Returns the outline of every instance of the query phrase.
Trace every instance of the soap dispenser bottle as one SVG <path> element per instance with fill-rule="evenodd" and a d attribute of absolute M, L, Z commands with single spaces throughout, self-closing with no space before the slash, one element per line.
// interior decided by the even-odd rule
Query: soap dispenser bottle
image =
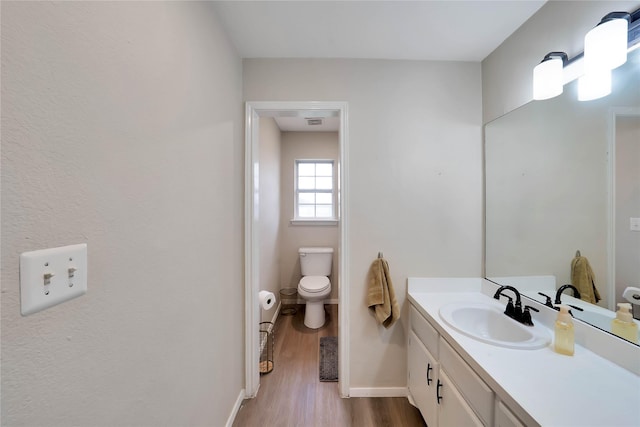
<path fill-rule="evenodd" d="M 631 303 L 617 303 L 618 309 L 616 313 L 616 318 L 612 319 L 611 330 L 612 333 L 621 337 L 634 343 L 638 343 L 638 326 L 634 321 L 631 312 Z"/>
<path fill-rule="evenodd" d="M 555 324 L 554 349 L 557 353 L 572 356 L 574 353 L 574 327 L 572 317 L 569 311 L 569 307 L 565 305 L 560 305 L 558 314 Z"/>

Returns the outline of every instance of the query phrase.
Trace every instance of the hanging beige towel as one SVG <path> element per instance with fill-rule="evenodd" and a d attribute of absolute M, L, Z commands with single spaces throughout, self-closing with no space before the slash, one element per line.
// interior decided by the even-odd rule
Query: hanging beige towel
<path fill-rule="evenodd" d="M 586 257 L 580 256 L 578 252 L 571 263 L 571 283 L 579 290 L 582 301 L 583 300 L 594 304 L 601 300 L 599 293 L 595 285 L 595 276 L 589 263 Z"/>
<path fill-rule="evenodd" d="M 382 258 L 378 258 L 372 263 L 369 274 L 369 282 L 367 300 L 367 306 L 375 312 L 375 316 L 379 323 L 388 329 L 400 316 L 400 312 L 389 271 L 389 267 L 387 261 Z"/>

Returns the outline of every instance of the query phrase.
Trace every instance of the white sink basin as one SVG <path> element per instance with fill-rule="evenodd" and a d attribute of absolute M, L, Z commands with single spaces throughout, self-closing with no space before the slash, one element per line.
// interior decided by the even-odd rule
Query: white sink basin
<path fill-rule="evenodd" d="M 545 328 L 537 326 L 531 327 L 523 325 L 508 317 L 504 313 L 504 307 L 478 302 L 460 302 L 448 304 L 440 308 L 439 312 L 440 316 L 449 326 L 470 337 L 486 343 L 498 346 L 517 349 L 537 349 L 545 347 L 551 342 L 550 334 Z"/>

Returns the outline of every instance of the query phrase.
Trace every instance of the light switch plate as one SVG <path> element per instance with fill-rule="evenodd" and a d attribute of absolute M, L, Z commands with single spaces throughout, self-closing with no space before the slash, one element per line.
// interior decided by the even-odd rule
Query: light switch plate
<path fill-rule="evenodd" d="M 26 316 L 85 294 L 87 290 L 87 244 L 78 244 L 67 246 L 21 253 L 20 259 L 21 315 Z"/>
<path fill-rule="evenodd" d="M 636 218 L 632 217 L 630 219 L 630 231 L 640 231 L 640 218 Z"/>

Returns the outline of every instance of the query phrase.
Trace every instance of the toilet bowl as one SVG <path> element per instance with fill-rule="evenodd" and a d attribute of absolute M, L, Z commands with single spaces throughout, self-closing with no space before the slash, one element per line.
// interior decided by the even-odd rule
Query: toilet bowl
<path fill-rule="evenodd" d="M 305 306 L 305 315 L 304 322 L 305 326 L 314 329 L 320 328 L 324 325 L 325 321 L 324 300 L 329 296 L 331 289 L 330 282 L 327 276 L 304 276 L 298 285 L 298 294 L 306 301 Z"/>
<path fill-rule="evenodd" d="M 301 267 L 302 277 L 298 285 L 298 294 L 306 301 L 305 306 L 305 313 L 304 324 L 309 328 L 316 329 L 322 327 L 325 322 L 324 300 L 331 294 L 331 284 L 328 276 L 331 274 L 331 269 L 333 252 L 333 248 L 315 248 L 300 248 L 299 252 Z"/>

